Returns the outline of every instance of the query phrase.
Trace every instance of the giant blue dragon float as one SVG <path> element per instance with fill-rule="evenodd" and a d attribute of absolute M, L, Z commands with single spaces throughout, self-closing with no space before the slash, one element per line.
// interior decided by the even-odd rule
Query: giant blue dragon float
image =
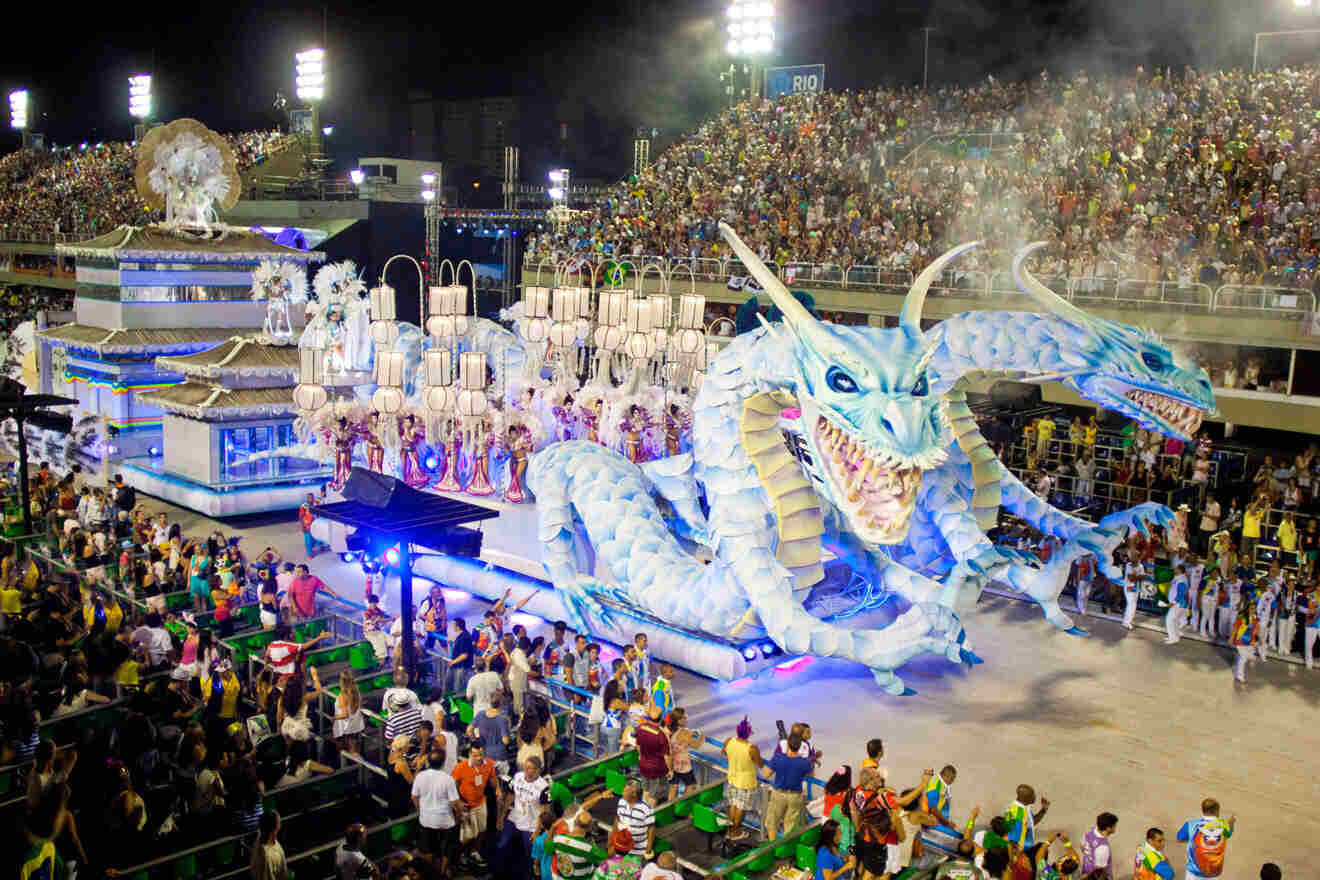
<path fill-rule="evenodd" d="M 721 232 L 783 316 L 716 349 L 699 329 L 704 302 L 680 302 L 678 321 L 669 321 L 669 304 L 618 292 L 597 293 L 594 325 L 591 288 L 527 288 L 525 300 L 503 316 L 515 330 L 467 314 L 456 288 L 433 289 L 429 336 L 414 327 L 381 331 L 369 324 L 378 388 L 360 387 L 351 401 L 321 404 L 303 422 L 344 473 L 358 459 L 421 486 L 532 505 L 546 597 L 537 614 L 567 617 L 576 629 L 611 639 L 646 620 L 683 636 L 675 645 L 734 644 L 754 631 L 788 654 L 838 658 L 864 665 L 887 693 L 906 692 L 895 670 L 924 653 L 971 665 L 979 661 L 962 621 L 983 587 L 996 580 L 1038 604 L 1051 624 L 1076 636 L 1085 634 L 1058 606 L 1072 561 L 1090 553 L 1113 578 L 1112 554 L 1129 530 L 1175 524 L 1168 508 L 1147 503 L 1092 523 L 1051 507 L 1006 470 L 978 431 L 965 391 L 967 377 L 986 371 L 1060 381 L 1091 401 L 1169 436 L 1190 440 L 1214 402 L 1207 375 L 1146 331 L 1086 314 L 1038 282 L 1024 265 L 1036 244 L 1015 255 L 1013 276 L 1040 312 L 974 310 L 921 330 L 921 312 L 932 281 L 972 243 L 945 252 L 917 277 L 905 299 L 898 328 L 836 326 L 816 319 L 726 226 Z M 865 615 L 827 619 L 811 610 L 812 591 L 824 582 L 826 554 L 891 602 L 887 624 L 867 627 Z M 1048 563 L 995 546 L 987 536 L 1003 508 L 1063 543 Z M 440 561 L 430 573 L 452 583 L 460 569 Z M 670 659 L 701 670 L 705 667 L 676 646 Z M 325 332 L 302 337 L 320 355 Z"/>

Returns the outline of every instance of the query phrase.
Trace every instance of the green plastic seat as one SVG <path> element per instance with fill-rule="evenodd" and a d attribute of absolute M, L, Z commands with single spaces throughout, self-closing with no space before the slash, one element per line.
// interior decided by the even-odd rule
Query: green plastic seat
<path fill-rule="evenodd" d="M 785 859 L 794 857 L 796 843 L 791 841 L 781 840 L 775 841 L 774 856 L 778 859 Z"/>
<path fill-rule="evenodd" d="M 414 837 L 417 824 L 416 819 L 411 821 L 398 823 L 390 828 L 391 840 L 396 844 L 409 840 Z"/>
<path fill-rule="evenodd" d="M 654 813 L 654 823 L 657 828 L 672 824 L 676 821 L 676 805 L 670 804 L 662 808 Z"/>
<path fill-rule="evenodd" d="M 385 673 L 371 680 L 371 689 L 376 690 L 389 688 L 392 684 L 392 673 Z"/>
<path fill-rule="evenodd" d="M 724 832 L 726 821 L 707 806 L 698 803 L 693 805 L 692 814 L 692 823 L 694 828 L 704 833 L 707 838 L 707 853 L 713 848 L 714 837 Z"/>
<path fill-rule="evenodd" d="M 561 782 L 557 780 L 552 783 L 550 790 L 550 798 L 561 805 L 565 810 L 572 803 L 574 796 L 571 790 Z"/>
<path fill-rule="evenodd" d="M 594 768 L 589 768 L 584 770 L 579 770 L 571 773 L 565 781 L 567 786 L 575 790 L 584 788 L 590 785 L 596 781 L 596 776 Z"/>
<path fill-rule="evenodd" d="M 810 827 L 803 833 L 800 839 L 800 844 L 814 848 L 818 842 L 821 834 L 821 825 L 817 824 Z"/>
<path fill-rule="evenodd" d="M 607 772 L 606 779 L 606 787 L 616 795 L 622 796 L 627 783 L 627 777 L 621 772 L 612 769 Z"/>
<path fill-rule="evenodd" d="M 746 870 L 751 873 L 764 871 L 772 867 L 776 858 L 774 846 L 766 846 L 759 851 L 746 866 Z"/>
<path fill-rule="evenodd" d="M 374 651 L 369 643 L 364 642 L 351 646 L 347 659 L 351 667 L 356 670 L 363 671 L 376 667 L 377 663 Z"/>
<path fill-rule="evenodd" d="M 722 783 L 712 788 L 704 791 L 698 795 L 698 802 L 705 806 L 709 806 L 724 799 L 724 784 Z"/>
<path fill-rule="evenodd" d="M 456 699 L 452 702 L 456 704 L 459 717 L 463 724 L 471 724 L 474 716 L 474 712 L 472 704 L 465 700 Z"/>
<path fill-rule="evenodd" d="M 174 860 L 170 866 L 171 873 L 174 880 L 191 880 L 197 876 L 197 860 L 195 854 L 190 854 Z"/>
<path fill-rule="evenodd" d="M 635 748 L 634 750 L 622 753 L 619 759 L 620 761 L 619 766 L 622 768 L 628 768 L 638 766 L 640 762 L 640 754 Z"/>
<path fill-rule="evenodd" d="M 13 783 L 13 770 L 0 773 L 0 796 L 6 795 L 11 791 Z"/>
<path fill-rule="evenodd" d="M 739 871 L 731 872 L 729 876 L 730 880 L 749 880 L 748 876 L 744 873 Z"/>
<path fill-rule="evenodd" d="M 674 815 L 678 818 L 685 818 L 691 815 L 693 810 L 693 806 L 698 803 L 696 795 L 686 797 L 674 804 Z"/>
<path fill-rule="evenodd" d="M 652 849 L 655 855 L 659 855 L 660 853 L 674 849 L 674 845 L 669 841 L 665 839 L 656 837 Z"/>
<path fill-rule="evenodd" d="M 815 869 L 816 853 L 813 847 L 799 843 L 795 847 L 795 857 L 794 861 L 797 868 L 806 871 Z"/>
<path fill-rule="evenodd" d="M 236 854 L 236 846 L 234 841 L 228 841 L 216 847 L 214 851 L 214 862 L 215 866 L 225 867 L 230 865 L 234 862 Z"/>

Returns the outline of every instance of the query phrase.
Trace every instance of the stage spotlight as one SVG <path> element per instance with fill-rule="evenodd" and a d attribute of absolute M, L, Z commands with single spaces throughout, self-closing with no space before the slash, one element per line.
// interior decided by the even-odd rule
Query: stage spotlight
<path fill-rule="evenodd" d="M 341 556 L 341 560 L 345 563 L 352 563 L 356 557 L 354 553 L 350 552 L 344 552 L 340 554 Z"/>
<path fill-rule="evenodd" d="M 761 654 L 766 658 L 772 657 L 780 653 L 779 647 L 774 642 L 765 642 L 760 645 Z"/>
<path fill-rule="evenodd" d="M 401 560 L 401 555 L 397 545 L 387 549 L 383 557 L 386 564 L 391 567 L 398 567 Z"/>
<path fill-rule="evenodd" d="M 151 446 L 148 450 L 149 456 L 154 457 L 159 457 L 162 453 L 161 447 L 157 446 Z"/>
<path fill-rule="evenodd" d="M 758 656 L 758 651 L 756 647 L 752 645 L 748 645 L 742 649 L 742 654 L 747 661 L 755 661 Z"/>
<path fill-rule="evenodd" d="M 424 462 L 425 469 L 434 470 L 438 467 L 438 461 L 437 457 L 433 455 L 428 455 Z"/>

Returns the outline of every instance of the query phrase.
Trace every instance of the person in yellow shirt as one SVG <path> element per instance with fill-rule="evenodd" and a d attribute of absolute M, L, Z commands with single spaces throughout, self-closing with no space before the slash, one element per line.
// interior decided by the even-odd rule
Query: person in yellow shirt
<path fill-rule="evenodd" d="M 1292 556 L 1296 554 L 1298 535 L 1293 513 L 1289 511 L 1284 513 L 1282 521 L 1277 530 L 1276 539 L 1282 553 Z"/>
<path fill-rule="evenodd" d="M 213 672 L 202 677 L 200 682 L 202 698 L 205 701 L 208 739 L 215 733 L 214 742 L 221 742 L 229 725 L 238 719 L 238 704 L 240 684 L 229 660 L 220 660 L 215 663 Z"/>
<path fill-rule="evenodd" d="M 22 613 L 22 594 L 15 583 L 5 583 L 0 589 L 0 632 L 7 632 L 10 626 Z"/>
<path fill-rule="evenodd" d="M 1045 417 L 1041 417 L 1036 425 L 1037 445 L 1036 453 L 1038 459 L 1048 459 L 1050 441 L 1056 428 L 1055 424 L 1052 419 Z"/>
<path fill-rule="evenodd" d="M 1088 423 L 1084 427 L 1084 445 L 1093 451 L 1097 439 L 1098 427 L 1095 415 L 1090 415 Z"/>
<path fill-rule="evenodd" d="M 1256 549 L 1260 539 L 1261 523 L 1265 513 L 1264 503 L 1258 500 L 1252 502 L 1243 514 L 1242 537 L 1240 557 L 1241 563 L 1254 568 L 1256 556 Z"/>

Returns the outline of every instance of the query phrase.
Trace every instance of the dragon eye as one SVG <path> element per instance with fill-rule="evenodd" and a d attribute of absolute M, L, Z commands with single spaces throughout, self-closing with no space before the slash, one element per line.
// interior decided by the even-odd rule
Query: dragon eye
<path fill-rule="evenodd" d="M 925 397 L 928 393 L 928 381 L 925 373 L 922 373 L 918 378 L 914 384 L 911 391 L 912 395 L 918 397 Z"/>
<path fill-rule="evenodd" d="M 1165 368 L 1165 364 L 1158 355 L 1148 352 L 1143 352 L 1142 357 L 1143 361 L 1147 368 L 1155 372 L 1160 372 Z"/>
<path fill-rule="evenodd" d="M 826 384 L 832 390 L 838 393 L 856 393 L 858 390 L 858 386 L 855 380 L 845 372 L 836 367 L 832 367 L 827 371 L 826 378 Z"/>

